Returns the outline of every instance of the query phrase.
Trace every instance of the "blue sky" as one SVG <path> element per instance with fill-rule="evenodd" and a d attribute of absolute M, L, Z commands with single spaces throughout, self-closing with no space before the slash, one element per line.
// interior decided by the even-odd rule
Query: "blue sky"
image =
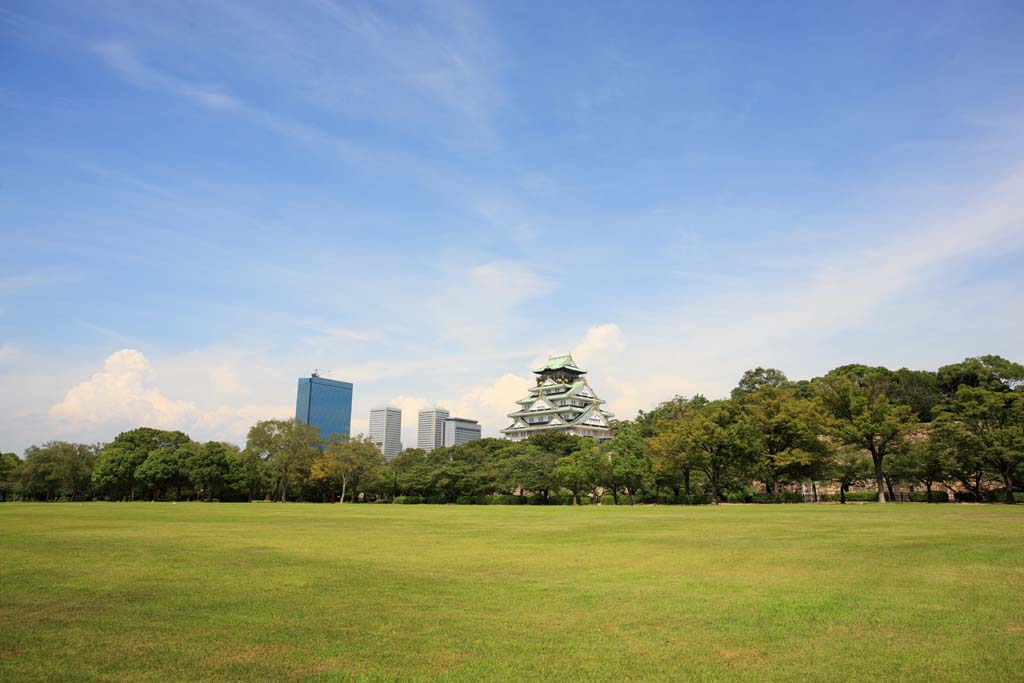
<path fill-rule="evenodd" d="M 531 363 L 551 353 L 573 351 L 613 413 L 626 418 L 675 394 L 724 395 L 747 367 L 772 364 L 798 379 L 853 361 L 928 369 L 986 352 L 1024 360 L 1024 114 L 1024 10 L 1019 3 L 705 3 L 241 2 L 55 3 L 37 0 L 0 6 L 0 448 L 17 450 L 53 437 L 101 441 L 142 423 L 240 442 L 253 421 L 292 414 L 296 379 L 317 367 L 355 383 L 354 430 L 365 430 L 369 407 L 389 401 L 403 408 L 408 445 L 417 408 L 437 401 L 495 434 L 529 381 Z"/>

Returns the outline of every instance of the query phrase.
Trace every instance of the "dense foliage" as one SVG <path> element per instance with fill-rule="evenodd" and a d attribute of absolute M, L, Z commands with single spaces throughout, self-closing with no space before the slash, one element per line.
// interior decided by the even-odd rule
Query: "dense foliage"
<path fill-rule="evenodd" d="M 28 448 L 22 460 L 12 453 L 0 453 L 0 497 L 41 500 L 258 500 L 545 504 L 608 502 L 716 503 L 725 501 L 784 502 L 825 499 L 818 485 L 832 486 L 843 503 L 858 484 L 874 487 L 871 498 L 884 503 L 898 488 L 924 491 L 902 495 L 906 500 L 947 500 L 951 491 L 961 500 L 1014 502 L 1024 479 L 1024 366 L 996 356 L 981 356 L 931 372 L 858 365 L 843 366 L 813 380 L 792 382 L 780 370 L 760 367 L 745 373 L 728 399 L 710 401 L 701 396 L 674 398 L 613 427 L 613 438 L 601 443 L 552 431 L 516 443 L 491 438 L 429 452 L 408 448 L 389 462 L 366 437 L 322 440 L 318 430 L 297 420 L 266 420 L 251 427 L 245 449 L 221 442 L 196 443 L 183 433 L 143 427 L 122 433 L 105 446 L 54 442 Z"/>

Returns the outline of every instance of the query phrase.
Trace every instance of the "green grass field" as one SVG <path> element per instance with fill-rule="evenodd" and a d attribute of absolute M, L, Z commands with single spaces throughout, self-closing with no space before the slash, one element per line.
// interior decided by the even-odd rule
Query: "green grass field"
<path fill-rule="evenodd" d="M 1024 680 L 1024 507 L 920 504 L 681 507 L 502 507 L 263 504 L 0 504 L 0 681 L 527 680 L 531 681 L 834 680 Z"/>

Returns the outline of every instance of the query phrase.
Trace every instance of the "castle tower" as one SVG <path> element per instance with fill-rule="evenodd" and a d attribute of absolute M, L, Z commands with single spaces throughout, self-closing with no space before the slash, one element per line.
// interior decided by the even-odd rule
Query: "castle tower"
<path fill-rule="evenodd" d="M 614 416 L 600 407 L 604 402 L 595 395 L 584 376 L 586 371 L 576 366 L 571 354 L 549 358 L 544 366 L 533 371 L 537 376 L 536 385 L 530 388 L 527 395 L 517 401 L 519 409 L 508 415 L 514 422 L 501 433 L 513 441 L 520 441 L 540 432 L 554 430 L 561 431 L 573 435 L 590 437 L 600 441 L 611 438 L 609 420 Z"/>

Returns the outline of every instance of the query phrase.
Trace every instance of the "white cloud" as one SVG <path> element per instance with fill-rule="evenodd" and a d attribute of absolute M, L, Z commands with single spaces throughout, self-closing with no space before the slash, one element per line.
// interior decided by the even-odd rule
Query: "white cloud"
<path fill-rule="evenodd" d="M 133 349 L 124 349 L 113 354 L 106 359 L 103 370 L 69 390 L 62 401 L 50 409 L 50 415 L 59 431 L 65 432 L 72 427 L 90 427 L 108 423 L 146 425 L 163 428 L 178 428 L 191 423 L 200 415 L 194 403 L 169 399 L 151 384 L 152 368 L 143 354 Z"/>
<path fill-rule="evenodd" d="M 625 344 L 620 327 L 613 323 L 608 323 L 594 326 L 589 328 L 582 342 L 572 349 L 572 355 L 575 361 L 585 369 L 597 365 L 602 366 L 619 352 L 625 349 Z"/>
<path fill-rule="evenodd" d="M 197 440 L 218 439 L 243 444 L 249 428 L 258 420 L 292 417 L 294 405 L 262 402 L 244 402 L 240 400 L 251 393 L 238 376 L 235 368 L 226 363 L 203 367 L 202 354 L 192 354 L 191 363 L 184 360 L 189 354 L 166 361 L 164 370 L 157 372 L 144 354 L 134 349 L 124 349 L 107 357 L 103 370 L 68 390 L 63 400 L 49 409 L 51 430 L 78 439 L 90 438 L 109 439 L 119 430 L 144 426 L 185 431 Z M 173 368 L 179 381 L 192 382 L 191 389 L 177 392 L 204 399 L 204 404 L 173 398 L 157 385 L 156 378 Z"/>

